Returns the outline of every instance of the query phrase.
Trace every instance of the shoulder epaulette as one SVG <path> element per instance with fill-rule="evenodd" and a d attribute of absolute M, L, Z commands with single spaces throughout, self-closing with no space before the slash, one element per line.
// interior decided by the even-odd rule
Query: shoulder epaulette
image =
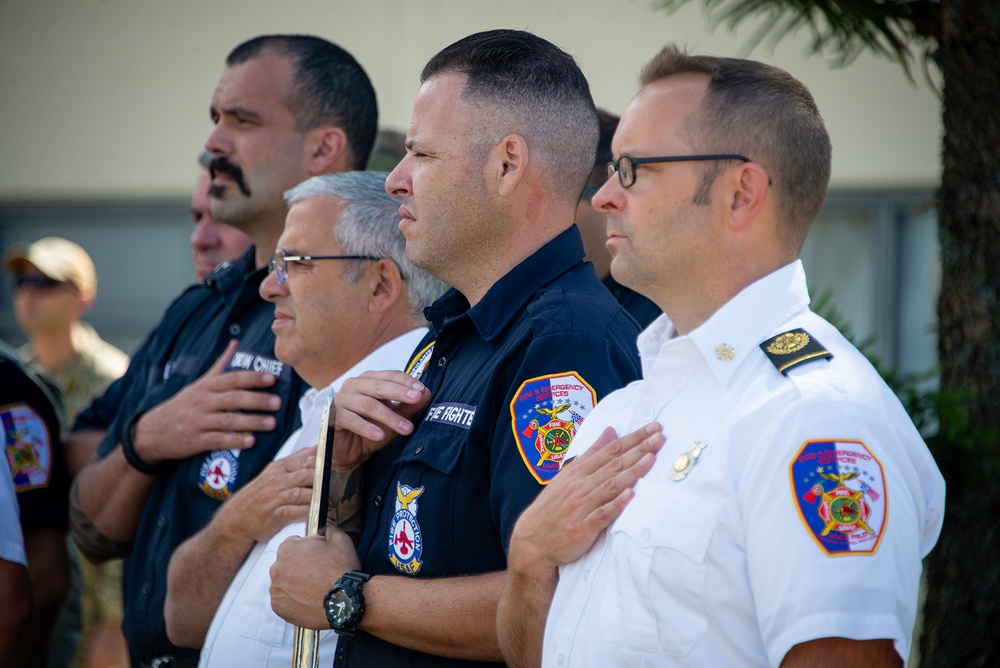
<path fill-rule="evenodd" d="M 800 328 L 782 333 L 761 343 L 760 347 L 779 372 L 786 376 L 789 370 L 801 364 L 818 359 L 829 359 L 834 356 L 823 345 L 804 330 Z"/>

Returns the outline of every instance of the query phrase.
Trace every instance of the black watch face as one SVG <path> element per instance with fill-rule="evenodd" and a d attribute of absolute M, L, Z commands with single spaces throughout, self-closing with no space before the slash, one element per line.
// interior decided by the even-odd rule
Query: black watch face
<path fill-rule="evenodd" d="M 352 599 L 341 589 L 337 589 L 331 595 L 327 602 L 327 607 L 329 619 L 332 625 L 336 627 L 342 626 L 350 621 L 354 610 L 354 605 Z"/>

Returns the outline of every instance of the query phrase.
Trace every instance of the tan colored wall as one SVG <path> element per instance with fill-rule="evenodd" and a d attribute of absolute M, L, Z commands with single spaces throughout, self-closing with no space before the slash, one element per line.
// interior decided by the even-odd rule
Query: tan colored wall
<path fill-rule="evenodd" d="M 638 69 L 665 41 L 679 41 L 703 52 L 739 56 L 749 29 L 735 37 L 723 29 L 708 34 L 700 9 L 692 8 L 673 16 L 652 12 L 652 0 L 355 0 L 295 0 L 267 3 L 251 0 L 3 0 L 0 4 L 0 200 L 179 197 L 188 195 L 195 175 L 194 156 L 210 128 L 208 102 L 227 52 L 241 40 L 266 32 L 312 32 L 337 42 L 353 53 L 366 68 L 378 91 L 383 125 L 405 129 L 420 69 L 437 49 L 473 31 L 498 27 L 525 28 L 544 36 L 576 55 L 591 82 L 597 104 L 619 113 L 635 91 Z M 834 141 L 834 186 L 844 188 L 932 187 L 937 182 L 940 135 L 939 102 L 923 82 L 913 87 L 895 64 L 865 56 L 847 69 L 833 70 L 820 58 L 804 59 L 805 36 L 774 51 L 759 47 L 751 56 L 783 66 L 812 87 Z"/>

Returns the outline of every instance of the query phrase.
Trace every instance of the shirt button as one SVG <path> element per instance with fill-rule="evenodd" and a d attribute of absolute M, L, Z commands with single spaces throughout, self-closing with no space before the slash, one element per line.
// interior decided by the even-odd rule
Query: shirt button
<path fill-rule="evenodd" d="M 241 328 L 238 324 L 234 323 L 229 326 L 229 333 L 233 336 L 238 336 L 241 332 Z"/>
<path fill-rule="evenodd" d="M 442 357 L 438 359 L 437 366 L 440 368 L 444 368 L 447 363 L 446 357 Z"/>
<path fill-rule="evenodd" d="M 558 665 L 564 665 L 565 659 L 565 655 L 563 654 L 559 654 L 557 658 L 557 661 Z"/>
<path fill-rule="evenodd" d="M 150 584 L 147 582 L 142 585 L 141 590 L 143 594 L 148 594 L 151 588 Z"/>
<path fill-rule="evenodd" d="M 640 534 L 640 538 L 643 543 L 647 543 L 649 541 L 650 537 L 650 533 L 647 529 L 643 529 Z"/>
<path fill-rule="evenodd" d="M 345 660 L 345 650 L 343 647 L 339 647 L 337 651 L 337 661 L 342 662 L 346 661 Z"/>
<path fill-rule="evenodd" d="M 653 410 L 651 409 L 647 409 L 643 414 L 643 419 L 647 421 L 648 421 L 652 420 L 655 414 Z"/>
<path fill-rule="evenodd" d="M 420 446 L 415 449 L 414 454 L 419 454 L 423 452 L 424 448 L 423 446 Z"/>
<path fill-rule="evenodd" d="M 583 573 L 582 578 L 585 583 L 589 581 L 591 572 L 590 569 L 586 569 Z"/>
<path fill-rule="evenodd" d="M 381 507 L 382 503 L 382 496 L 380 495 L 376 495 L 374 500 L 374 504 L 376 508 L 377 508 Z"/>
<path fill-rule="evenodd" d="M 162 527 L 166 525 L 167 519 L 164 515 L 160 515 L 158 519 L 157 520 L 157 527 Z"/>

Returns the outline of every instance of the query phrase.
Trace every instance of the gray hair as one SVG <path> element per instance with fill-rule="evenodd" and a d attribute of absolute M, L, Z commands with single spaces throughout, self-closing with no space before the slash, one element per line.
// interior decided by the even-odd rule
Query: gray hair
<path fill-rule="evenodd" d="M 288 190 L 284 195 L 286 203 L 291 206 L 303 200 L 322 197 L 339 199 L 343 205 L 336 225 L 334 237 L 347 254 L 370 255 L 392 260 L 398 267 L 405 283 L 410 311 L 415 321 L 421 323 L 425 322 L 422 312 L 449 287 L 413 264 L 407 255 L 405 238 L 399 230 L 399 201 L 385 192 L 386 172 L 354 171 L 315 176 Z M 346 277 L 351 283 L 359 280 L 367 261 L 363 260 L 346 261 Z"/>

